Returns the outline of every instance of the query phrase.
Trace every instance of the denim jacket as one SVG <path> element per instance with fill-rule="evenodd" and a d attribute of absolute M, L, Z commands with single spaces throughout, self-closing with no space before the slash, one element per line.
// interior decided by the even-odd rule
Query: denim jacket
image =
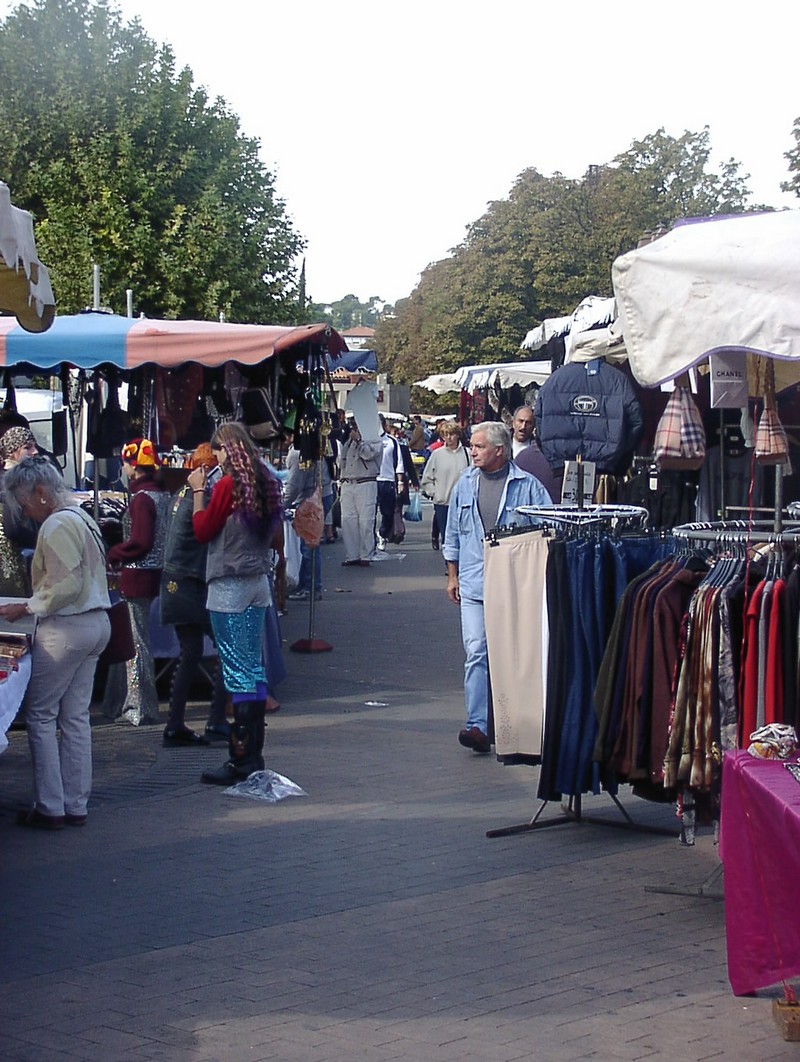
<path fill-rule="evenodd" d="M 443 551 L 444 560 L 458 564 L 459 589 L 462 597 L 482 601 L 484 576 L 483 543 L 485 535 L 477 504 L 477 482 L 480 475 L 480 469 L 471 467 L 463 473 L 455 487 L 450 499 Z M 526 473 L 511 462 L 495 525 L 534 525 L 536 519 L 515 512 L 516 508 L 523 505 L 550 506 L 553 501 L 538 479 Z"/>

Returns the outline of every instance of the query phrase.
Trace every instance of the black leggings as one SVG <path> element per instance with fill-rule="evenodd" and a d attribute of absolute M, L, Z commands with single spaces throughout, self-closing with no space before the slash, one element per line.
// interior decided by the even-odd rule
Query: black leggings
<path fill-rule="evenodd" d="M 204 639 L 207 632 L 205 625 L 185 624 L 176 624 L 175 628 L 180 648 L 180 654 L 174 671 L 170 695 L 167 729 L 173 730 L 185 726 L 185 712 L 190 688 L 203 657 Z M 221 668 L 217 665 L 214 677 L 208 724 L 215 725 L 225 722 L 225 709 L 227 697 L 221 677 Z"/>

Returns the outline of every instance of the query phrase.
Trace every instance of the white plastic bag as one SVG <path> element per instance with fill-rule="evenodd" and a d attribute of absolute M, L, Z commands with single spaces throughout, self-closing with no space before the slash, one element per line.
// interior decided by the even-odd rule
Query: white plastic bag
<path fill-rule="evenodd" d="M 248 778 L 224 790 L 224 794 L 236 797 L 245 797 L 272 803 L 276 803 L 287 797 L 294 796 L 308 796 L 306 792 L 286 777 L 269 770 L 252 772 Z"/>

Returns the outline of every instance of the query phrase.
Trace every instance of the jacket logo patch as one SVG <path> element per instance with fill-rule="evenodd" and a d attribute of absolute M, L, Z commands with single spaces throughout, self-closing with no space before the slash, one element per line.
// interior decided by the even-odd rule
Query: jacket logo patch
<path fill-rule="evenodd" d="M 597 412 L 599 403 L 596 398 L 591 395 L 578 395 L 573 398 L 571 402 L 572 410 L 576 413 L 584 415 L 591 415 Z"/>

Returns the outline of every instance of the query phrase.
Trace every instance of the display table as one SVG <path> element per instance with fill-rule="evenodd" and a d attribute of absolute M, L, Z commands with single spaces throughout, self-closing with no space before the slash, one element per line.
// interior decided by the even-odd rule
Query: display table
<path fill-rule="evenodd" d="M 0 681 L 0 755 L 8 746 L 8 740 L 6 734 L 21 706 L 31 673 L 31 657 L 30 653 L 19 660 L 19 670 L 9 673 L 4 680 Z"/>
<path fill-rule="evenodd" d="M 729 981 L 736 995 L 742 995 L 800 975 L 800 920 L 798 916 L 798 896 L 800 892 L 800 785 L 781 762 L 756 759 L 745 752 L 726 753 L 723 764 L 720 852 L 724 867 L 724 889 Z"/>

